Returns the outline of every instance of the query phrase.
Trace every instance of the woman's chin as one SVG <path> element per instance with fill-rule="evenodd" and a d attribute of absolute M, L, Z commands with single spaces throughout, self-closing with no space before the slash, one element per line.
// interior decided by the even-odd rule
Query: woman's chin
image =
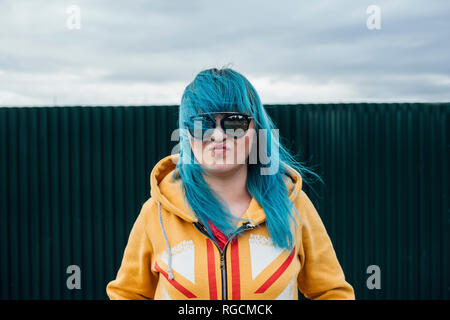
<path fill-rule="evenodd" d="M 224 162 L 216 162 L 218 163 L 208 164 L 204 165 L 204 168 L 209 171 L 214 172 L 220 172 L 222 173 L 234 170 L 235 169 L 241 165 L 237 164 L 228 164 Z"/>

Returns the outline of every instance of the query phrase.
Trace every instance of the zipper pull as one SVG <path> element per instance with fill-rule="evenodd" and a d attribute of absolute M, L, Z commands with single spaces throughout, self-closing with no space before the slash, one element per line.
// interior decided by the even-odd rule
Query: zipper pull
<path fill-rule="evenodd" d="M 244 230 L 251 230 L 255 228 L 255 225 L 249 222 L 244 222 L 246 223 L 243 223 Z"/>
<path fill-rule="evenodd" d="M 224 258 L 222 253 L 220 256 L 220 264 L 222 270 L 224 267 Z"/>

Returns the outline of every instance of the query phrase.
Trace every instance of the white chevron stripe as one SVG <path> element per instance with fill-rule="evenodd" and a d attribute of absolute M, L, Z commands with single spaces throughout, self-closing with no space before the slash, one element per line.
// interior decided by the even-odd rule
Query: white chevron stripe
<path fill-rule="evenodd" d="M 186 240 L 181 242 L 174 247 L 171 248 L 172 254 L 172 266 L 173 270 L 180 274 L 187 279 L 193 283 L 195 283 L 195 247 L 192 240 L 186 241 Z M 165 250 L 160 257 L 162 261 L 166 264 L 168 264 L 168 254 Z"/>
<path fill-rule="evenodd" d="M 251 261 L 252 279 L 254 279 L 270 264 L 282 253 L 283 249 L 274 246 L 272 241 L 270 238 L 259 235 L 251 234 L 249 240 L 250 251 Z"/>
<path fill-rule="evenodd" d="M 289 283 L 283 291 L 275 300 L 292 300 L 294 299 L 295 289 L 295 276 Z"/>

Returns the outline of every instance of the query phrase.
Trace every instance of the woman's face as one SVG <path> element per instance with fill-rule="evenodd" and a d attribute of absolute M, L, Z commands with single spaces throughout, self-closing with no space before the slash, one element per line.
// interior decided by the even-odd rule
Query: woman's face
<path fill-rule="evenodd" d="M 213 116 L 216 123 L 215 129 L 211 129 L 211 135 L 205 142 L 200 139 L 194 139 L 190 134 L 190 142 L 191 148 L 196 159 L 206 169 L 223 173 L 227 171 L 231 171 L 243 165 L 246 165 L 255 137 L 254 122 L 251 118 L 250 120 L 248 129 L 242 137 L 237 138 L 227 135 L 222 129 L 220 125 L 220 120 L 227 114 L 214 114 Z"/>

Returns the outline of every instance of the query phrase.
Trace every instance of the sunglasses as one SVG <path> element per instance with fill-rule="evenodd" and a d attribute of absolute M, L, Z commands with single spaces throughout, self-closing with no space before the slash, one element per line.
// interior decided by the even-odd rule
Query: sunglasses
<path fill-rule="evenodd" d="M 248 130 L 252 117 L 248 115 L 236 112 L 215 112 L 211 113 L 199 114 L 188 119 L 191 121 L 184 123 L 189 131 L 190 135 L 196 139 L 209 140 L 212 135 L 214 130 L 216 127 L 216 121 L 213 116 L 216 114 L 224 115 L 222 119 L 220 119 L 220 127 L 227 135 L 235 139 L 243 137 Z M 199 133 L 201 133 L 201 137 L 199 137 Z"/>

